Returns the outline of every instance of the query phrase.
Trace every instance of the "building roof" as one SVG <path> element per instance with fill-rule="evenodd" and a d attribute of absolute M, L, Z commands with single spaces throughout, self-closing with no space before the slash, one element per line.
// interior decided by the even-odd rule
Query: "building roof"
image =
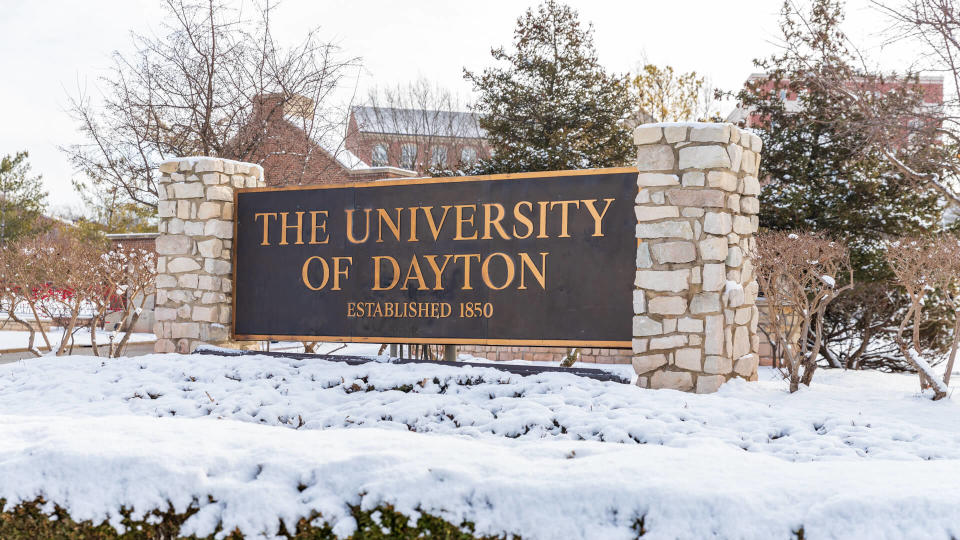
<path fill-rule="evenodd" d="M 467 112 L 409 109 L 362 106 L 354 106 L 352 111 L 360 131 L 382 134 L 419 136 L 435 136 L 457 138 L 486 138 L 488 133 L 479 126 L 476 114 Z"/>

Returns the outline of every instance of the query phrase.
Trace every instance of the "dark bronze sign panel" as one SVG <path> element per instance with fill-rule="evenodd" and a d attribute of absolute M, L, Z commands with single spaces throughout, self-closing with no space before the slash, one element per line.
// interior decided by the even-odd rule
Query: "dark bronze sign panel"
<path fill-rule="evenodd" d="M 396 180 L 346 185 L 239 189 L 235 197 L 236 227 L 234 257 L 234 335 L 236 339 L 284 339 L 414 343 L 572 345 L 630 348 L 632 333 L 632 296 L 636 253 L 634 201 L 637 191 L 637 169 L 621 168 L 474 177 Z"/>

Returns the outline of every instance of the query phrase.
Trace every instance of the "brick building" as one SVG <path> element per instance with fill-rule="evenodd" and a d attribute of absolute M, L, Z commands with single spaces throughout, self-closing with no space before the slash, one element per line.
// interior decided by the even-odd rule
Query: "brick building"
<path fill-rule="evenodd" d="M 784 103 L 787 111 L 796 111 L 800 106 L 799 97 L 797 93 L 787 88 L 789 80 L 781 81 L 780 88 L 774 88 L 774 81 L 767 81 L 767 73 L 753 73 L 747 79 L 745 86 L 759 85 L 759 90 L 767 92 L 777 92 Z M 943 76 L 919 76 L 918 85 L 923 94 L 923 107 L 937 107 L 942 106 L 944 93 L 944 81 Z M 744 107 L 737 107 L 727 116 L 726 121 L 749 128 L 762 126 L 763 118 Z M 903 80 L 893 79 L 874 89 L 878 92 L 885 92 L 895 88 L 901 87 L 907 83 Z M 856 85 L 858 81 L 851 81 L 851 86 Z"/>
<path fill-rule="evenodd" d="M 480 159 L 489 157 L 491 150 L 484 130 L 480 127 L 474 114 L 462 112 L 359 106 L 352 109 L 348 124 L 345 142 L 345 149 L 365 163 L 375 166 L 392 166 L 415 171 L 420 175 L 426 175 L 431 168 L 457 170 L 467 167 Z"/>

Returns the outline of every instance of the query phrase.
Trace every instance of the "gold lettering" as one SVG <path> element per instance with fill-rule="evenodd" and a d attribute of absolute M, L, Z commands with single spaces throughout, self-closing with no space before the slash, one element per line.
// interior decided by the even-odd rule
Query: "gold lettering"
<path fill-rule="evenodd" d="M 400 268 L 398 262 L 393 257 L 387 256 L 373 256 L 374 266 L 374 286 L 371 290 L 389 290 L 396 286 L 400 278 Z M 385 259 L 388 260 L 393 268 L 393 280 L 388 287 L 381 287 L 380 284 L 381 280 L 380 261 Z"/>
<path fill-rule="evenodd" d="M 346 229 L 348 241 L 354 244 L 364 243 L 368 240 L 370 233 L 370 215 L 371 209 L 364 209 L 366 225 L 366 231 L 364 236 L 361 240 L 357 240 L 353 232 L 353 217 L 354 209 L 346 209 L 346 217 L 347 227 Z"/>
<path fill-rule="evenodd" d="M 400 231 L 401 216 L 402 208 L 396 208 L 397 216 L 396 222 L 393 221 L 388 213 L 385 209 L 381 209 L 377 208 L 378 218 L 378 238 L 376 242 L 379 243 L 383 243 L 382 234 L 382 228 L 385 221 L 386 221 L 387 226 L 393 233 L 397 241 L 400 241 L 401 232 Z"/>
<path fill-rule="evenodd" d="M 481 239 L 493 239 L 490 233 L 492 225 L 503 239 L 508 240 L 511 238 L 509 236 L 504 230 L 500 222 L 504 218 L 505 210 L 501 204 L 497 203 L 484 203 L 484 235 Z M 496 218 L 491 218 L 491 208 L 496 209 L 497 213 Z"/>
<path fill-rule="evenodd" d="M 333 257 L 334 277 L 332 290 L 336 291 L 341 290 L 339 277 L 342 275 L 345 280 L 349 279 L 349 265 L 352 264 L 352 257 Z M 341 269 L 340 266 L 341 261 L 345 261 L 349 264 L 345 268 Z"/>
<path fill-rule="evenodd" d="M 602 212 L 598 213 L 594 205 L 597 199 L 583 200 L 583 201 L 594 220 L 595 226 L 595 230 L 592 236 L 597 237 L 601 237 L 605 235 L 602 232 L 602 220 L 610 205 L 615 199 L 611 198 L 604 199 L 606 204 Z"/>
<path fill-rule="evenodd" d="M 438 240 L 439 233 L 443 225 L 449 211 L 452 207 L 448 205 L 442 206 L 443 212 L 439 225 L 436 224 L 433 215 L 433 207 L 419 207 L 424 210 L 424 212 L 429 226 L 432 232 L 434 241 Z"/>
<path fill-rule="evenodd" d="M 494 290 L 501 290 L 507 287 L 511 283 L 514 278 L 515 272 L 513 260 L 507 254 L 500 252 L 494 252 L 485 259 L 482 265 L 482 278 L 486 286 Z M 494 285 L 490 276 L 489 265 L 493 258 L 498 256 L 504 260 L 506 266 L 507 274 L 506 279 L 502 285 L 498 287 Z"/>
<path fill-rule="evenodd" d="M 571 237 L 568 233 L 568 228 L 569 206 L 574 205 L 579 209 L 580 200 L 565 200 L 563 201 L 555 201 L 551 202 L 550 207 L 551 211 L 557 204 L 561 205 L 561 233 L 558 237 Z"/>
<path fill-rule="evenodd" d="M 436 260 L 437 256 L 435 255 L 427 255 L 423 257 L 426 259 L 435 275 L 435 286 L 432 290 L 442 290 L 442 274 L 445 268 L 452 256 L 450 255 L 444 255 L 443 265 L 438 267 Z"/>
<path fill-rule="evenodd" d="M 418 242 L 417 233 L 417 213 L 418 207 L 409 207 L 410 215 L 410 236 L 408 242 Z"/>
<path fill-rule="evenodd" d="M 322 290 L 325 286 L 329 278 L 329 267 L 326 261 L 321 256 L 311 256 L 304 262 L 302 269 L 302 278 L 303 282 L 308 289 L 315 291 Z M 316 287 L 312 285 L 309 279 L 309 273 L 310 263 L 314 260 L 319 260 L 323 269 L 323 279 L 320 285 Z"/>
<path fill-rule="evenodd" d="M 329 241 L 329 236 L 326 231 L 326 220 L 328 215 L 328 211 L 310 211 L 312 227 L 311 228 L 311 239 L 309 244 L 313 245 L 320 244 L 327 244 Z M 323 240 L 317 241 L 317 232 L 318 230 L 323 232 L 324 235 Z M 318 216 L 323 215 L 322 221 L 318 224 Z"/>
<path fill-rule="evenodd" d="M 520 284 L 517 290 L 523 290 L 527 289 L 525 282 L 525 268 L 529 268 L 535 279 L 540 283 L 541 288 L 545 289 L 545 275 L 546 257 L 549 252 L 540 252 L 541 258 L 541 269 L 538 271 L 529 255 L 524 252 L 520 252 L 519 255 L 521 263 L 520 266 Z"/>
<path fill-rule="evenodd" d="M 418 263 L 416 256 L 413 256 L 405 279 L 403 285 L 401 286 L 401 290 L 406 290 L 408 289 L 407 285 L 410 280 L 414 279 L 419 282 L 418 290 L 428 290 Z M 411 277 L 415 270 L 417 276 Z"/>
<path fill-rule="evenodd" d="M 469 237 L 463 236 L 463 224 L 468 223 L 472 228 L 474 225 L 474 214 L 470 214 L 469 219 L 465 218 L 462 210 L 466 209 L 470 209 L 475 212 L 477 206 L 473 205 L 455 205 L 456 211 L 456 232 L 454 240 L 473 240 L 478 238 L 478 234 L 476 230 L 474 230 L 473 235 Z"/>
<path fill-rule="evenodd" d="M 536 238 L 548 238 L 546 232 L 546 228 L 547 208 L 550 201 L 538 201 L 539 209 L 539 213 L 540 217 L 539 226 L 539 232 Z"/>
<path fill-rule="evenodd" d="M 254 216 L 255 223 L 258 218 L 263 217 L 263 235 L 262 240 L 260 245 L 266 246 L 270 245 L 268 239 L 268 234 L 269 218 L 271 217 L 275 219 L 277 218 L 277 213 L 273 212 L 269 213 L 256 213 Z"/>
<path fill-rule="evenodd" d="M 528 201 L 519 201 L 514 207 L 514 216 L 516 220 L 523 224 L 526 228 L 526 234 L 520 235 L 517 231 L 517 226 L 513 225 L 513 234 L 518 239 L 527 239 L 533 232 L 533 223 L 530 218 L 520 212 L 521 205 L 525 205 L 528 210 L 532 210 L 532 203 Z"/>
<path fill-rule="evenodd" d="M 281 242 L 277 245 L 288 245 L 287 238 L 287 233 L 288 229 L 295 229 L 297 234 L 297 239 L 295 243 L 297 245 L 301 245 L 305 242 L 302 241 L 302 231 L 304 211 L 299 211 L 294 213 L 297 215 L 297 225 L 287 225 L 287 218 L 290 212 L 284 212 L 280 213 L 281 223 Z"/>
<path fill-rule="evenodd" d="M 474 258 L 479 262 L 480 258 L 480 254 L 457 254 L 453 256 L 455 262 L 461 258 L 464 262 L 464 284 L 461 290 L 472 290 L 471 281 L 471 270 L 470 261 Z"/>

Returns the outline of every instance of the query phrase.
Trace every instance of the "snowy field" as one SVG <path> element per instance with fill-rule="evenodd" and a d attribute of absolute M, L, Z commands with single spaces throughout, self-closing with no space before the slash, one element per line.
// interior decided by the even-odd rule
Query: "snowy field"
<path fill-rule="evenodd" d="M 813 387 L 790 396 L 773 371 L 762 371 L 760 383 L 732 382 L 712 396 L 649 390 L 558 373 L 524 377 L 492 369 L 375 363 L 353 366 L 320 360 L 295 360 L 261 356 L 155 355 L 117 360 L 86 357 L 32 359 L 0 366 L 0 495 L 9 505 L 42 497 L 69 510 L 73 519 L 119 522 L 119 508 L 134 507 L 135 517 L 153 509 L 201 507 L 180 533 L 203 535 L 236 527 L 249 537 L 274 536 L 281 520 L 290 525 L 317 510 L 344 537 L 355 529 L 347 504 L 371 508 L 387 502 L 409 516 L 424 511 L 457 523 L 472 521 L 480 534 L 517 534 L 526 539 L 587 538 L 634 538 L 633 523 L 642 517 L 648 538 L 790 538 L 802 527 L 806 538 L 948 538 L 960 536 L 960 407 L 955 397 L 935 403 L 918 394 L 916 376 L 832 371 L 818 371 Z"/>
<path fill-rule="evenodd" d="M 29 331 L 0 331 L 0 351 L 20 350 L 26 349 L 29 339 Z M 91 346 L 91 336 L 88 328 L 80 328 L 73 333 L 74 346 Z M 156 341 L 155 335 L 151 333 L 132 333 L 127 343 L 150 343 Z M 59 344 L 64 332 L 64 328 L 53 327 L 46 335 L 55 349 Z M 99 347 L 108 346 L 110 342 L 110 332 L 98 330 L 96 338 Z M 36 332 L 34 346 L 39 349 L 46 349 L 46 345 L 40 333 Z M 122 339 L 122 334 L 116 334 L 115 340 Z"/>

